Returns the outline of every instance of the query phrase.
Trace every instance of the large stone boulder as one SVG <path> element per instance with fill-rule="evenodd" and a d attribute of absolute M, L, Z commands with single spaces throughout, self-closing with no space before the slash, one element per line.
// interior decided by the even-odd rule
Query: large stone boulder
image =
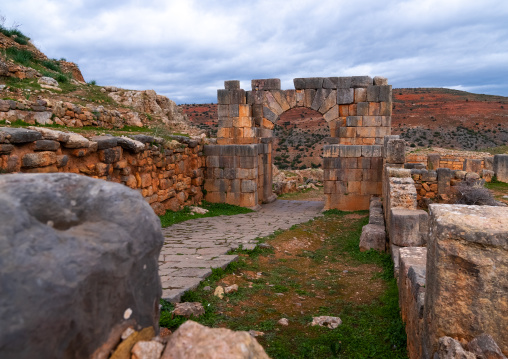
<path fill-rule="evenodd" d="M 439 337 L 452 336 L 461 341 L 470 341 L 475 337 L 484 333 L 490 334 L 504 353 L 508 352 L 508 207 L 432 204 L 430 207 L 430 232 L 428 244 L 426 290 L 423 319 L 426 323 L 423 330 L 424 358 L 431 358 L 438 348 Z"/>
<path fill-rule="evenodd" d="M 192 358 L 211 359 L 234 358 L 240 359 L 244 358 L 269 359 L 261 345 L 248 332 L 242 331 L 237 332 L 224 328 L 209 328 L 190 320 L 181 325 L 170 338 L 161 359 L 183 359 Z"/>
<path fill-rule="evenodd" d="M 17 174 L 0 176 L 0 358 L 105 358 L 120 340 L 121 333 L 129 326 L 137 329 L 152 327 L 157 331 L 161 288 L 158 272 L 158 257 L 163 241 L 159 221 L 148 204 L 139 193 L 121 185 L 73 174 Z"/>

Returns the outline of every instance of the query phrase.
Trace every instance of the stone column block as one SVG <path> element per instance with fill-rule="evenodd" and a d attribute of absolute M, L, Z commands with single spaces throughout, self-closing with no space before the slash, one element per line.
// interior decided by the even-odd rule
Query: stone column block
<path fill-rule="evenodd" d="M 401 164 L 405 163 L 405 141 L 400 139 L 388 140 L 385 146 L 385 158 L 387 163 L 394 164 Z"/>
<path fill-rule="evenodd" d="M 450 183 L 453 176 L 453 171 L 447 168 L 438 168 L 436 172 L 437 172 L 438 192 L 438 194 L 446 194 L 450 192 Z"/>
<path fill-rule="evenodd" d="M 430 153 L 432 154 L 428 154 L 427 161 L 427 166 L 428 170 L 435 170 L 440 167 L 440 154 L 436 153 Z"/>
<path fill-rule="evenodd" d="M 469 341 L 475 337 L 484 333 L 490 334 L 504 353 L 508 353 L 508 299 L 507 291 L 508 285 L 508 207 L 501 207 L 431 204 L 429 208 L 430 212 L 430 235 L 428 243 L 426 293 L 424 309 L 423 349 L 424 353 L 423 358 L 432 358 L 437 349 L 439 337 L 451 336 L 461 340 Z"/>
<path fill-rule="evenodd" d="M 366 224 L 362 229 L 362 233 L 360 239 L 360 251 L 366 251 L 372 249 L 381 252 L 385 252 L 386 248 L 386 236 L 385 227 L 381 225 L 371 224 Z"/>
<path fill-rule="evenodd" d="M 403 208 L 392 208 L 390 217 L 389 230 L 391 243 L 402 247 L 421 246 L 426 244 L 428 227 L 428 213 L 422 210 L 410 210 Z"/>
<path fill-rule="evenodd" d="M 506 154 L 499 154 L 494 156 L 494 171 L 498 181 L 504 182 L 508 183 L 508 155 Z"/>
<path fill-rule="evenodd" d="M 488 170 L 493 171 L 494 169 L 494 164 L 493 166 L 494 161 L 494 157 L 492 156 L 487 156 L 489 157 L 484 157 L 484 166 L 486 170 Z"/>
<path fill-rule="evenodd" d="M 463 170 L 469 172 L 474 172 L 479 174 L 481 172 L 482 168 L 482 160 L 480 159 L 465 159 L 463 165 Z"/>
<path fill-rule="evenodd" d="M 239 90 L 240 88 L 240 81 L 238 80 L 228 80 L 230 81 L 225 81 L 224 84 L 226 90 Z"/>
<path fill-rule="evenodd" d="M 257 90 L 255 91 L 264 90 L 280 90 L 281 88 L 281 84 L 280 79 L 274 78 L 270 79 L 260 79 L 252 80 L 251 82 L 252 90 Z"/>
<path fill-rule="evenodd" d="M 373 80 L 374 85 L 378 86 L 387 85 L 388 85 L 388 79 L 384 77 L 376 76 L 375 76 Z"/>

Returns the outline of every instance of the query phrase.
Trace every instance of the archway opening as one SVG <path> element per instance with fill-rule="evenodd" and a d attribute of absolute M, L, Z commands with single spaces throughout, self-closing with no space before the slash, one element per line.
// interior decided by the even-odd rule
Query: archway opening
<path fill-rule="evenodd" d="M 322 168 L 322 163 L 323 147 L 325 144 L 325 138 L 330 136 L 330 130 L 328 124 L 320 113 L 311 109 L 304 107 L 297 107 L 289 110 L 281 114 L 274 128 L 274 139 L 272 152 L 273 164 L 278 168 L 282 170 L 301 170 L 311 168 Z"/>

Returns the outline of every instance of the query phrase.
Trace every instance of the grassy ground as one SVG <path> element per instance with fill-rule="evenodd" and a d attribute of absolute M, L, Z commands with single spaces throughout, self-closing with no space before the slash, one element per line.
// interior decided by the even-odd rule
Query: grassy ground
<path fill-rule="evenodd" d="M 497 201 L 503 202 L 508 204 L 508 183 L 501 182 L 497 181 L 494 181 L 489 183 L 485 183 L 485 187 L 489 189 L 492 193 L 494 197 Z"/>
<path fill-rule="evenodd" d="M 501 145 L 503 146 L 499 146 L 490 148 L 482 149 L 482 152 L 488 152 L 492 154 L 492 155 L 499 154 L 504 154 L 508 153 L 508 145 Z"/>
<path fill-rule="evenodd" d="M 205 306 L 206 314 L 194 320 L 211 327 L 225 327 L 236 330 L 257 330 L 265 333 L 258 340 L 272 358 L 406 358 L 406 339 L 398 308 L 398 293 L 393 274 L 393 267 L 389 255 L 372 252 L 359 252 L 358 245 L 362 226 L 367 223 L 367 212 L 347 213 L 334 210 L 325 212 L 324 216 L 260 240 L 272 246 L 266 250 L 258 248 L 253 251 L 237 251 L 241 259 L 233 264 L 225 271 L 218 269 L 195 290 L 184 294 L 183 301 L 199 301 Z M 312 317 L 321 315 L 339 316 L 343 322 L 336 330 L 311 325 Z M 171 316 L 172 305 L 164 302 L 160 325 L 174 329 L 184 322 L 185 318 Z M 221 300 L 213 296 L 213 290 L 218 285 L 226 285 L 239 284 L 238 292 L 227 295 Z M 280 318 L 289 319 L 289 326 L 282 326 L 277 323 Z M 204 290 L 205 286 L 211 286 L 211 291 Z"/>
<path fill-rule="evenodd" d="M 203 204 L 199 207 L 209 210 L 206 214 L 193 214 L 189 207 L 185 207 L 182 211 L 174 212 L 168 211 L 165 215 L 160 216 L 162 228 L 168 227 L 174 224 L 186 221 L 192 219 L 218 216 L 225 215 L 233 215 L 253 212 L 253 210 L 243 207 L 222 203 L 209 203 L 203 200 Z"/>

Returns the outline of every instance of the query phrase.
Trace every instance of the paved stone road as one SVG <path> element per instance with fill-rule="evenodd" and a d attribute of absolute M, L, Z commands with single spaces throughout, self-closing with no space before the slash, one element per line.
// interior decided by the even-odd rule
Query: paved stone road
<path fill-rule="evenodd" d="M 296 201 L 278 200 L 272 203 L 264 205 L 259 211 L 247 214 L 202 218 L 186 221 L 163 229 L 165 240 L 159 259 L 159 271 L 161 278 L 163 290 L 162 298 L 174 302 L 178 301 L 183 293 L 197 287 L 202 280 L 211 274 L 211 268 L 225 267 L 231 262 L 237 259 L 237 255 L 227 255 L 227 251 L 238 248 L 241 244 L 244 249 L 254 249 L 257 243 L 256 238 L 268 236 L 279 229 L 287 229 L 296 224 L 305 222 L 319 215 L 324 206 L 323 202 L 311 201 Z"/>

